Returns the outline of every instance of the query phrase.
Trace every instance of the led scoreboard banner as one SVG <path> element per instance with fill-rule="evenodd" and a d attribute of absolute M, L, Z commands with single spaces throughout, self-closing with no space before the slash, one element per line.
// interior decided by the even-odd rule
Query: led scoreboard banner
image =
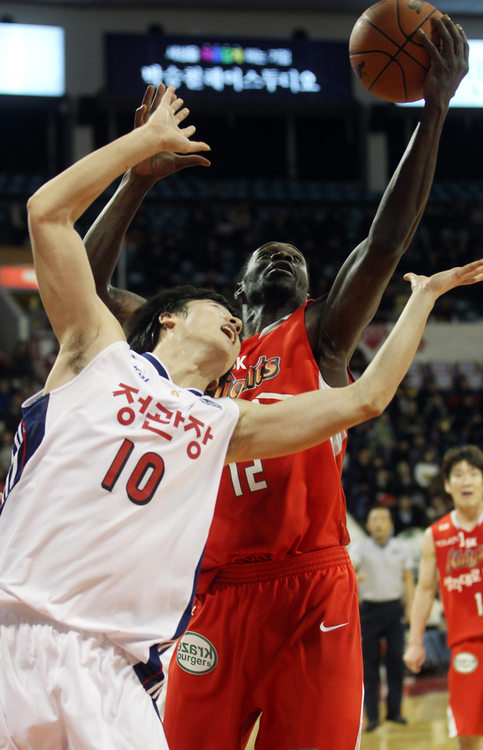
<path fill-rule="evenodd" d="M 183 97 L 189 93 L 189 99 L 217 100 L 229 98 L 233 100 L 269 100 L 303 101 L 317 103 L 341 103 L 351 101 L 351 71 L 347 61 L 347 45 L 342 42 L 317 42 L 305 40 L 293 40 L 286 42 L 263 39 L 239 39 L 235 41 L 223 39 L 166 36 L 159 34 L 130 34 L 110 33 L 106 35 L 107 90 L 110 95 L 142 95 L 148 83 L 174 85 Z"/>

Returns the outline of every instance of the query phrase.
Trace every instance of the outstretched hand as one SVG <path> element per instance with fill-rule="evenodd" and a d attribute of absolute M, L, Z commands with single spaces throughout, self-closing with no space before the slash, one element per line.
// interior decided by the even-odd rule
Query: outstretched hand
<path fill-rule="evenodd" d="M 431 57 L 431 65 L 425 81 L 424 92 L 425 100 L 448 106 L 450 100 L 454 95 L 461 81 L 468 71 L 469 46 L 465 32 L 459 24 L 455 25 L 447 15 L 433 19 L 441 41 L 440 50 L 432 42 L 422 29 L 418 30 L 419 37 Z"/>
<path fill-rule="evenodd" d="M 173 150 L 164 150 L 153 156 L 142 161 L 132 169 L 133 173 L 141 177 L 150 177 L 155 180 L 163 178 L 186 167 L 197 166 L 210 166 L 209 160 L 199 154 L 191 153 L 186 153 L 187 149 L 179 146 L 186 146 L 187 139 L 192 151 L 210 149 L 207 145 L 189 141 L 190 136 L 194 134 L 195 130 L 194 126 L 180 130 L 179 125 L 185 120 L 189 113 L 188 108 L 182 108 L 183 101 L 175 96 L 173 88 L 173 94 L 170 98 L 170 107 L 176 103 L 176 109 L 170 108 L 168 119 L 170 126 L 184 136 L 184 141 L 176 144 L 177 150 L 183 153 L 177 153 Z M 142 103 L 135 113 L 134 127 L 138 128 L 146 124 L 158 109 L 166 92 L 165 84 L 160 84 L 156 90 L 153 85 L 149 85 L 144 95 Z M 198 148 L 201 144 L 205 148 Z"/>
<path fill-rule="evenodd" d="M 419 289 L 425 290 L 431 292 L 436 299 L 455 287 L 474 284 L 483 281 L 483 259 L 472 262 L 462 267 L 456 267 L 445 271 L 439 272 L 429 277 L 408 273 L 403 278 L 411 283 L 411 287 L 413 292 Z"/>

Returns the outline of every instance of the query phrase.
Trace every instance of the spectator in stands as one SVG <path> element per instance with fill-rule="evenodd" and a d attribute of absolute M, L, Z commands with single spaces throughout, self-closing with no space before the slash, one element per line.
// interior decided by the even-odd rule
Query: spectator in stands
<path fill-rule="evenodd" d="M 26 376 L 33 377 L 33 367 L 29 349 L 29 344 L 25 341 L 19 341 L 15 349 L 11 358 L 10 372 L 12 376 L 18 378 Z"/>
<path fill-rule="evenodd" d="M 10 378 L 6 376 L 0 377 L 0 420 L 2 420 L 4 414 L 9 410 L 12 399 L 12 383 Z"/>
<path fill-rule="evenodd" d="M 396 465 L 396 473 L 394 485 L 395 489 L 397 495 L 407 495 L 416 502 L 421 501 L 424 497 L 421 491 L 414 479 L 409 462 L 405 460 L 399 460 Z"/>
<path fill-rule="evenodd" d="M 397 430 L 396 416 L 392 417 L 395 429 L 396 434 L 398 439 L 393 451 L 392 455 L 392 459 L 396 461 L 396 462 L 405 461 L 410 465 L 410 443 L 408 439 L 402 434 Z"/>
<path fill-rule="evenodd" d="M 21 392 L 14 392 L 9 407 L 2 415 L 2 420 L 6 430 L 14 434 L 17 430 L 17 428 L 22 418 L 22 413 L 21 406 L 24 398 Z"/>
<path fill-rule="evenodd" d="M 452 505 L 449 498 L 444 493 L 432 495 L 430 498 L 426 509 L 426 513 L 429 523 L 433 523 L 451 511 Z"/>
<path fill-rule="evenodd" d="M 0 428 L 0 475 L 5 477 L 10 465 L 13 443 L 13 433 L 3 428 Z"/>
<path fill-rule="evenodd" d="M 414 469 L 414 476 L 417 483 L 420 487 L 425 489 L 429 487 L 432 479 L 439 474 L 440 469 L 437 460 L 436 452 L 431 448 L 427 448 L 424 452 L 421 460 L 416 463 Z"/>
<path fill-rule="evenodd" d="M 426 426 L 422 414 L 420 413 L 417 400 L 414 397 L 409 399 L 405 398 L 397 401 L 400 412 L 396 424 L 398 432 L 408 438 L 421 434 L 424 430 Z"/>
<path fill-rule="evenodd" d="M 397 504 L 394 513 L 394 532 L 396 535 L 403 531 L 413 528 L 425 528 L 427 524 L 427 520 L 424 513 L 421 510 L 413 501 L 410 495 L 402 494 L 397 499 Z"/>
<path fill-rule="evenodd" d="M 376 471 L 371 489 L 371 493 L 378 505 L 386 506 L 392 508 L 396 505 L 396 497 L 394 491 L 394 485 L 390 471 L 385 466 Z"/>

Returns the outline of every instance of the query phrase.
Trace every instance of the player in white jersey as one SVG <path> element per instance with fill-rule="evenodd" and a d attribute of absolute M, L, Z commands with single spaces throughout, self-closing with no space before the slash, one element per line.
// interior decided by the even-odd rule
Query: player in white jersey
<path fill-rule="evenodd" d="M 242 401 L 214 400 L 205 395 L 233 364 L 240 351 L 240 323 L 216 293 L 183 288 L 158 295 L 140 309 L 133 321 L 132 337 L 140 354 L 131 353 L 120 325 L 97 296 L 85 249 L 73 226 L 76 220 L 117 175 L 163 149 L 179 153 L 207 149 L 207 145 L 190 141 L 194 128 L 179 129 L 187 113 L 171 87 L 148 123 L 80 161 L 41 188 L 29 202 L 29 224 L 41 297 L 61 347 L 43 392 L 25 402 L 0 517 L 0 746 L 9 750 L 130 750 L 149 747 L 166 748 L 163 730 L 152 703 L 161 680 L 159 651 L 181 634 L 189 617 L 197 570 L 210 523 L 223 464 L 281 455 L 308 448 L 384 410 L 409 366 L 436 298 L 454 286 L 483 280 L 483 261 L 427 278 L 408 275 L 414 293 L 389 338 L 357 383 L 334 390 L 317 390 L 268 406 Z M 199 643 L 188 656 L 199 664 L 217 659 L 212 649 Z"/>

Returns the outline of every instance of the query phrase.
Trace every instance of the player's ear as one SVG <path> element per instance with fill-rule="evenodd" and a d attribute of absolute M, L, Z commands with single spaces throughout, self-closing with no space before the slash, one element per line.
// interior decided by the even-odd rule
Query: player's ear
<path fill-rule="evenodd" d="M 160 314 L 159 318 L 158 318 L 160 325 L 166 329 L 171 329 L 175 326 L 176 322 L 176 318 L 173 314 L 164 312 Z"/>
<path fill-rule="evenodd" d="M 219 379 L 217 378 L 209 383 L 205 391 L 211 394 L 212 393 L 218 388 L 219 384 Z"/>
<path fill-rule="evenodd" d="M 237 283 L 235 287 L 234 296 L 235 299 L 241 301 L 239 302 L 244 303 L 246 300 L 244 289 L 242 283 Z"/>
<path fill-rule="evenodd" d="M 446 493 L 450 495 L 451 493 L 449 481 L 446 478 L 444 481 L 444 488 Z"/>

